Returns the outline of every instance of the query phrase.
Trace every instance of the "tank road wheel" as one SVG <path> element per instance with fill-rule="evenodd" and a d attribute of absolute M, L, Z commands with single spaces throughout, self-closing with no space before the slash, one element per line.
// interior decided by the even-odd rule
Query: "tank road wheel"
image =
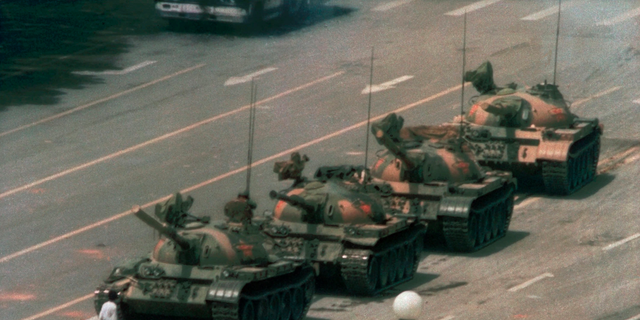
<path fill-rule="evenodd" d="M 491 232 L 492 208 L 490 207 L 483 210 L 482 218 L 483 222 L 482 227 L 482 243 L 486 243 L 490 241 L 491 237 Z"/>
<path fill-rule="evenodd" d="M 252 301 L 248 300 L 244 300 L 240 315 L 240 319 L 245 320 L 256 320 L 256 318 L 255 309 Z"/>
<path fill-rule="evenodd" d="M 257 319 L 267 319 L 269 315 L 269 303 L 268 298 L 263 298 L 256 301 L 255 300 L 256 311 L 256 315 Z"/>
<path fill-rule="evenodd" d="M 504 224 L 506 219 L 506 204 L 501 202 L 499 205 L 497 205 L 494 211 L 493 216 L 492 234 L 493 238 L 497 238 L 501 235 L 504 228 Z"/>
<path fill-rule="evenodd" d="M 408 256 L 406 253 L 404 244 L 398 248 L 397 257 L 398 262 L 397 267 L 397 279 L 400 280 L 404 279 L 408 261 Z"/>
<path fill-rule="evenodd" d="M 372 294 L 376 289 L 378 287 L 380 275 L 380 259 L 372 255 L 369 258 L 369 263 L 367 271 L 367 286 L 366 290 L 368 294 Z"/>
<path fill-rule="evenodd" d="M 264 319 L 273 320 L 279 320 L 280 318 L 280 311 L 281 307 L 280 296 L 277 294 L 272 294 L 268 299 L 268 304 L 267 317 Z"/>
<path fill-rule="evenodd" d="M 379 255 L 380 259 L 380 263 L 379 282 L 379 288 L 383 288 L 387 286 L 388 285 L 389 273 L 390 264 L 389 257 L 385 254 Z"/>
<path fill-rule="evenodd" d="M 414 243 L 408 243 L 405 248 L 406 255 L 406 259 L 405 272 L 404 272 L 406 277 L 409 278 L 413 276 L 416 257 L 415 248 L 413 244 Z"/>
<path fill-rule="evenodd" d="M 303 290 L 299 288 L 291 289 L 291 320 L 301 320 L 304 315 L 304 304 L 305 306 L 304 295 Z"/>
<path fill-rule="evenodd" d="M 304 287 L 305 301 L 309 304 L 312 300 L 315 293 L 315 280 L 312 279 L 306 283 Z"/>
<path fill-rule="evenodd" d="M 278 320 L 289 320 L 291 317 L 291 312 L 292 312 L 291 308 L 292 304 L 290 291 L 288 290 L 282 292 L 280 297 L 279 299 L 280 303 L 279 312 L 278 311 L 279 316 Z"/>
<path fill-rule="evenodd" d="M 397 254 L 392 248 L 387 254 L 389 258 L 389 284 L 391 285 L 395 283 L 397 279 L 397 271 L 400 265 Z"/>

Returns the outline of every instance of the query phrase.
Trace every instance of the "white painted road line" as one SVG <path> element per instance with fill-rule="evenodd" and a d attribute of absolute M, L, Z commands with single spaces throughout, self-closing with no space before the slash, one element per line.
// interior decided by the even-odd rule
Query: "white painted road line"
<path fill-rule="evenodd" d="M 593 99 L 595 99 L 614 92 L 620 90 L 621 88 L 620 86 L 616 86 L 598 93 L 594 95 L 587 98 L 576 101 L 572 103 L 570 107 L 573 108 L 577 107 Z"/>
<path fill-rule="evenodd" d="M 554 275 L 550 273 L 546 273 L 541 275 L 523 283 L 517 286 L 513 287 L 508 290 L 510 292 L 515 292 L 522 289 L 527 287 L 537 282 L 546 278 L 550 278 L 555 276 Z"/>
<path fill-rule="evenodd" d="M 525 17 L 521 18 L 521 20 L 530 21 L 534 21 L 539 20 L 558 13 L 558 6 L 554 6 L 549 8 L 532 14 Z M 575 5 L 575 2 L 570 2 L 568 3 L 563 3 L 561 9 L 564 10 L 571 7 Z"/>
<path fill-rule="evenodd" d="M 465 14 L 465 12 L 468 13 L 485 7 L 490 5 L 502 1 L 500 0 L 483 0 L 466 6 L 459 9 L 455 10 L 445 13 L 445 15 L 454 16 L 461 16 Z"/>
<path fill-rule="evenodd" d="M 232 77 L 227 80 L 224 84 L 224 86 L 230 86 L 248 82 L 257 77 L 264 74 L 277 70 L 277 68 L 273 67 L 269 67 L 244 76 L 238 77 Z"/>
<path fill-rule="evenodd" d="M 311 146 L 353 130 L 367 125 L 370 121 L 376 121 L 381 119 L 393 112 L 399 113 L 439 98 L 461 89 L 462 85 L 458 85 L 431 96 L 372 118 L 369 120 L 365 120 L 332 133 L 273 155 L 255 162 L 251 165 L 256 166 L 289 155 L 293 152 Z M 13 254 L 0 258 L 0 264 L 17 257 L 86 231 L 107 223 L 129 215 L 133 212 L 129 210 L 127 211 L 66 234 Z M 183 190 L 179 191 L 181 193 L 187 193 L 204 186 L 218 181 L 246 170 L 248 166 L 244 166 Z M 77 299 L 46 311 L 22 320 L 34 320 L 40 318 L 64 308 L 91 298 L 92 294 Z M 168 200 L 173 195 L 169 195 L 164 197 L 150 202 L 139 207 L 143 209 L 151 207 L 158 203 Z"/>
<path fill-rule="evenodd" d="M 633 103 L 640 104 L 640 99 L 636 99 L 638 100 L 634 100 Z"/>
<path fill-rule="evenodd" d="M 92 317 L 86 320 L 98 320 L 98 316 L 93 316 L 95 317 Z"/>
<path fill-rule="evenodd" d="M 625 320 L 640 320 L 640 314 L 637 315 L 632 317 L 628 319 Z"/>
<path fill-rule="evenodd" d="M 520 203 L 514 206 L 514 209 L 519 209 L 527 206 L 534 202 L 535 202 L 541 199 L 540 197 L 531 197 L 526 199 L 525 199 Z"/>
<path fill-rule="evenodd" d="M 449 316 L 448 316 L 444 318 L 440 319 L 441 320 L 451 320 L 455 318 L 456 317 L 451 315 Z"/>
<path fill-rule="evenodd" d="M 602 248 L 602 250 L 609 250 L 619 246 L 635 239 L 640 238 L 640 233 L 638 233 L 631 236 L 621 240 L 613 243 L 607 246 Z"/>
<path fill-rule="evenodd" d="M 613 18 L 601 21 L 596 24 L 598 26 L 609 26 L 617 24 L 640 15 L 640 6 L 639 8 L 633 9 Z"/>
<path fill-rule="evenodd" d="M 368 85 L 363 89 L 361 93 L 364 94 L 369 94 L 369 92 L 373 93 L 390 89 L 395 87 L 394 85 L 408 80 L 413 78 L 415 76 L 411 75 L 406 75 L 395 79 L 378 85 L 374 85 L 372 86 Z"/>
<path fill-rule="evenodd" d="M 194 70 L 202 67 L 207 64 L 200 64 L 195 66 L 185 69 L 141 85 L 121 92 L 92 102 L 66 111 L 47 118 L 42 119 L 32 123 L 18 127 L 14 129 L 0 133 L 0 137 L 37 125 L 59 118 L 64 116 L 90 107 L 99 104 L 122 96 L 139 90 L 169 79 L 174 77 Z"/>
<path fill-rule="evenodd" d="M 61 177 L 103 162 L 134 151 L 155 143 L 159 142 L 217 120 L 234 114 L 249 108 L 249 104 L 233 110 L 196 123 L 183 128 L 152 139 L 142 143 L 119 151 L 70 169 L 58 173 L 17 188 L 12 189 L 0 194 L 0 199 L 4 198 L 15 193 L 20 192 L 38 185 Z M 259 105 L 290 94 L 327 80 L 344 73 L 344 70 L 333 74 L 313 81 L 295 88 L 256 102 L 255 105 Z"/>
<path fill-rule="evenodd" d="M 376 7 L 371 10 L 373 11 L 378 11 L 380 12 L 389 10 L 397 7 L 411 2 L 414 0 L 397 0 L 399 1 L 394 1 L 384 4 L 377 6 Z"/>
<path fill-rule="evenodd" d="M 155 61 L 145 61 L 141 63 L 121 70 L 117 70 L 95 71 L 75 71 L 71 72 L 74 74 L 81 75 L 123 75 L 134 71 L 155 63 L 157 62 Z"/>
<path fill-rule="evenodd" d="M 90 294 L 89 294 L 74 300 L 66 303 L 54 308 L 52 308 L 48 310 L 27 318 L 23 318 L 22 320 L 33 320 L 44 317 L 63 309 L 86 300 L 93 298 L 94 294 L 92 293 Z"/>
<path fill-rule="evenodd" d="M 42 248 L 87 231 L 129 215 L 132 211 L 128 210 L 92 224 L 75 230 L 68 233 L 8 255 L 0 258 L 0 263 L 6 262 L 15 258 Z M 351 126 L 289 149 L 252 163 L 254 167 L 290 154 L 295 151 L 314 145 L 368 124 L 368 120 L 365 120 Z M 455 91 L 460 90 L 461 84 L 426 98 L 399 108 L 393 111 L 399 113 L 436 99 Z M 187 193 L 218 181 L 246 170 L 247 165 L 236 169 L 180 191 L 182 193 Z M 158 203 L 168 200 L 172 195 L 167 196 L 151 201 L 146 204 L 139 206 L 143 209 L 151 207 Z M 388 112 L 381 115 L 371 118 L 370 122 L 380 120 L 392 112 Z M 342 74 L 343 72 L 337 73 Z"/>

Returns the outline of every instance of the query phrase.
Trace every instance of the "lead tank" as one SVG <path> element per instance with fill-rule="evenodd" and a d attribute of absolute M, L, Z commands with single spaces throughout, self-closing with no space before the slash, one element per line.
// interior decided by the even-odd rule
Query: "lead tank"
<path fill-rule="evenodd" d="M 281 179 L 291 179 L 295 181 L 291 187 L 280 192 L 271 191 L 270 196 L 277 201 L 272 217 L 265 222 L 264 231 L 275 240 L 275 245 L 286 249 L 281 256 L 287 259 L 302 259 L 310 261 L 318 271 L 318 278 L 327 281 L 343 281 L 347 290 L 356 295 L 375 295 L 382 291 L 412 279 L 417 268 L 422 250 L 425 227 L 414 218 L 395 217 L 385 210 L 376 194 L 377 190 L 363 190 L 361 184 L 354 178 L 353 171 L 344 173 L 345 177 L 337 178 L 327 175 L 310 180 L 301 177 L 301 171 L 308 157 L 294 153 L 290 161 L 277 162 L 273 170 L 279 173 Z"/>
<path fill-rule="evenodd" d="M 428 225 L 428 234 L 441 234 L 449 247 L 455 251 L 472 252 L 488 245 L 505 236 L 508 229 L 513 210 L 514 192 L 517 186 L 516 180 L 509 172 L 497 171 L 485 171 L 475 160 L 466 143 L 459 138 L 459 128 L 447 126 L 403 128 L 404 119 L 392 113 L 382 120 L 372 124 L 371 129 L 378 143 L 387 148 L 377 153 L 378 159 L 371 169 L 372 184 L 385 184 L 391 187 L 390 196 L 385 198 L 384 205 L 401 214 L 410 214 L 417 215 L 419 220 Z"/>
<path fill-rule="evenodd" d="M 464 79 L 471 82 L 480 94 L 471 100 L 472 107 L 464 117 L 464 135 L 480 164 L 496 169 L 512 171 L 518 177 L 531 176 L 541 178 L 548 194 L 555 195 L 569 195 L 594 179 L 598 162 L 601 136 L 604 129 L 596 118 L 581 118 L 570 112 L 568 104 L 555 84 L 542 83 L 527 89 L 511 84 L 504 87 L 497 87 L 494 83 L 491 63 L 487 61 L 475 70 L 467 72 Z"/>
<path fill-rule="evenodd" d="M 183 201 L 178 193 L 163 205 L 156 205 L 154 218 L 136 206 L 132 210 L 135 216 L 160 233 L 161 237 L 149 257 L 131 261 L 114 268 L 103 284 L 96 289 L 94 302 L 97 313 L 107 298 L 109 290 L 115 290 L 118 294 L 117 302 L 121 320 L 167 316 L 171 317 L 209 319 L 303 319 L 310 305 L 315 286 L 313 268 L 307 263 L 282 260 L 267 251 L 263 246 L 268 239 L 256 226 L 244 221 L 240 223 L 223 223 L 213 226 L 207 217 L 196 217 L 187 213 L 194 200 L 190 197 Z"/>

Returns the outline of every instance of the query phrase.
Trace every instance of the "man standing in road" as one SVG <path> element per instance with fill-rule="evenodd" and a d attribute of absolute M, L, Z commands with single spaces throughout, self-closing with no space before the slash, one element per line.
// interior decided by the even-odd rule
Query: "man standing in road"
<path fill-rule="evenodd" d="M 116 306 L 115 301 L 117 298 L 117 292 L 113 290 L 109 290 L 108 297 L 109 301 L 105 302 L 102 306 L 99 316 L 98 320 L 118 320 L 117 313 L 117 304 Z"/>

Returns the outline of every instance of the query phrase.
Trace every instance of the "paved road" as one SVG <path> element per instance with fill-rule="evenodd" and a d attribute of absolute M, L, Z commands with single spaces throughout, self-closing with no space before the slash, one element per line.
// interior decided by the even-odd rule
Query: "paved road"
<path fill-rule="evenodd" d="M 151 205 L 182 189 L 196 199 L 193 211 L 220 219 L 224 203 L 244 188 L 250 86 L 246 80 L 257 74 L 258 95 L 252 191 L 260 213 L 274 204 L 267 197 L 268 190 L 284 187 L 271 172 L 271 165 L 298 148 L 311 157 L 307 174 L 322 164 L 363 164 L 367 95 L 362 93 L 369 81 L 371 47 L 375 50 L 373 84 L 395 83 L 389 89 L 373 93 L 372 115 L 376 117 L 400 108 L 408 124 L 436 124 L 450 119 L 459 112 L 463 17 L 459 13 L 467 11 L 467 69 L 491 59 L 497 84 L 513 81 L 529 85 L 552 79 L 556 24 L 555 1 L 357 1 L 335 0 L 322 7 L 300 26 L 274 26 L 259 35 L 248 36 L 223 26 L 170 29 L 153 16 L 132 26 L 132 32 L 109 33 L 109 37 L 127 50 L 104 49 L 104 56 L 82 52 L 64 54 L 88 64 L 66 64 L 61 72 L 82 80 L 73 88 L 58 77 L 51 78 L 45 89 L 22 74 L 7 74 L 4 83 L 21 83 L 21 98 L 26 91 L 33 99 L 16 98 L 12 90 L 1 92 L 12 99 L 4 100 L 0 129 L 3 151 L 0 163 L 0 201 L 4 208 L 0 217 L 0 319 L 86 319 L 94 316 L 90 293 L 112 267 L 127 258 L 146 254 L 154 244 L 153 232 L 126 212 L 134 204 Z M 474 254 L 451 254 L 436 245 L 425 253 L 415 280 L 375 298 L 353 298 L 338 291 L 322 290 L 309 311 L 309 319 L 395 319 L 390 308 L 394 296 L 402 290 L 415 290 L 426 299 L 424 319 L 632 319 L 640 313 L 638 238 L 609 247 L 638 233 L 637 196 L 640 147 L 637 74 L 640 62 L 638 1 L 580 1 L 566 2 L 562 16 L 557 82 L 579 116 L 599 118 L 605 125 L 600 171 L 596 181 L 570 197 L 556 198 L 522 194 L 507 238 Z M 466 87 L 465 101 L 476 92 Z M 95 67 L 103 59 L 110 63 Z"/>

